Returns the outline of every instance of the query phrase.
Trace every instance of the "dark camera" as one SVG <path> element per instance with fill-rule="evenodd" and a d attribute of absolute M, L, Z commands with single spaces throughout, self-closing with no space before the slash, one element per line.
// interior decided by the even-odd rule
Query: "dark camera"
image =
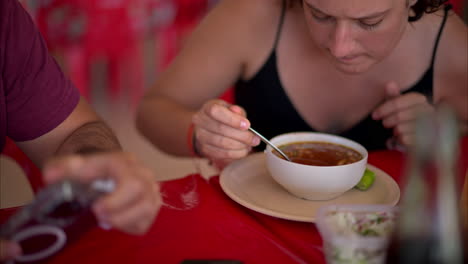
<path fill-rule="evenodd" d="M 87 230 L 95 225 L 96 221 L 91 211 L 91 206 L 98 198 L 114 189 L 114 183 L 109 180 L 100 180 L 87 184 L 69 180 L 65 180 L 50 185 L 38 193 L 34 201 L 30 204 L 22 208 L 5 223 L 0 228 L 0 238 L 10 240 L 19 243 L 23 251 L 23 255 L 12 261 L 12 263 L 39 263 L 53 255 L 59 251 L 66 245 L 71 243 Z"/>

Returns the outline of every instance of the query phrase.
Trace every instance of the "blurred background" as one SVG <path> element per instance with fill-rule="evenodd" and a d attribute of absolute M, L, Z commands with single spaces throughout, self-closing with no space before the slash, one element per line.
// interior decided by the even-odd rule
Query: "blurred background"
<path fill-rule="evenodd" d="M 138 134 L 134 125 L 135 107 L 143 93 L 157 79 L 158 75 L 171 61 L 183 45 L 184 41 L 200 20 L 219 0 L 20 0 L 38 26 L 46 41 L 50 51 L 70 78 L 81 92 L 115 131 L 126 150 L 136 153 L 143 162 L 155 171 L 159 180 L 173 179 L 183 177 L 191 173 L 199 173 L 207 177 L 218 173 L 215 169 L 211 168 L 205 160 L 192 158 L 177 158 L 166 154 L 151 145 Z M 33 195 L 31 188 L 24 188 L 28 185 L 25 177 L 18 177 L 25 169 L 4 155 L 0 155 L 0 208 L 10 207 L 24 204 L 32 199 Z M 468 15 L 466 0 L 450 0 L 456 12 L 465 17 L 465 22 Z M 223 98 L 231 97 L 228 92 Z"/>

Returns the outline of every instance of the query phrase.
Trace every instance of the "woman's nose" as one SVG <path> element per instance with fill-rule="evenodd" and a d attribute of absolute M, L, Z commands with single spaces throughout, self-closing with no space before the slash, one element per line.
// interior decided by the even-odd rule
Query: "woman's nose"
<path fill-rule="evenodd" d="M 352 54 L 355 46 L 355 42 L 352 30 L 350 26 L 345 24 L 341 24 L 337 23 L 330 35 L 330 40 L 328 49 L 333 56 L 337 58 L 344 58 Z"/>

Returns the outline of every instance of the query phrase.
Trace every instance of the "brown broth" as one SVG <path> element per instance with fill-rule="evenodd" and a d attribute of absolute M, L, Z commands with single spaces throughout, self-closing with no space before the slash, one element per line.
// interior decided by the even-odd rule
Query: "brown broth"
<path fill-rule="evenodd" d="M 306 142 L 295 142 L 279 146 L 279 147 L 293 162 L 307 165 L 322 166 L 332 166 L 350 164 L 360 160 L 364 157 L 360 153 L 355 150 L 345 146 L 337 144 L 325 142 L 308 141 Z M 285 159 L 280 155 L 274 151 L 273 151 L 280 158 Z"/>

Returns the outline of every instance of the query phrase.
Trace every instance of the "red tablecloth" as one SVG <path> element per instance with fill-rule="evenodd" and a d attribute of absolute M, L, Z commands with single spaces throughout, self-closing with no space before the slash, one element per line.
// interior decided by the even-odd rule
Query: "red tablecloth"
<path fill-rule="evenodd" d="M 162 191 L 164 199 L 164 205 L 150 231 L 145 236 L 130 236 L 114 230 L 106 231 L 99 228 L 92 229 L 52 258 L 47 263 L 59 264 L 88 263 L 111 263 L 116 264 L 143 263 L 179 263 L 186 259 L 235 259 L 247 263 L 324 263 L 321 238 L 314 224 L 284 220 L 257 213 L 238 204 L 225 195 L 219 184 L 219 177 L 214 177 L 207 181 L 198 175 L 190 175 L 181 179 L 162 183 Z M 404 172 L 404 155 L 396 151 L 382 151 L 369 154 L 369 162 L 385 171 L 399 182 Z M 468 148 L 464 148 L 461 171 L 465 172 L 468 165 Z"/>

